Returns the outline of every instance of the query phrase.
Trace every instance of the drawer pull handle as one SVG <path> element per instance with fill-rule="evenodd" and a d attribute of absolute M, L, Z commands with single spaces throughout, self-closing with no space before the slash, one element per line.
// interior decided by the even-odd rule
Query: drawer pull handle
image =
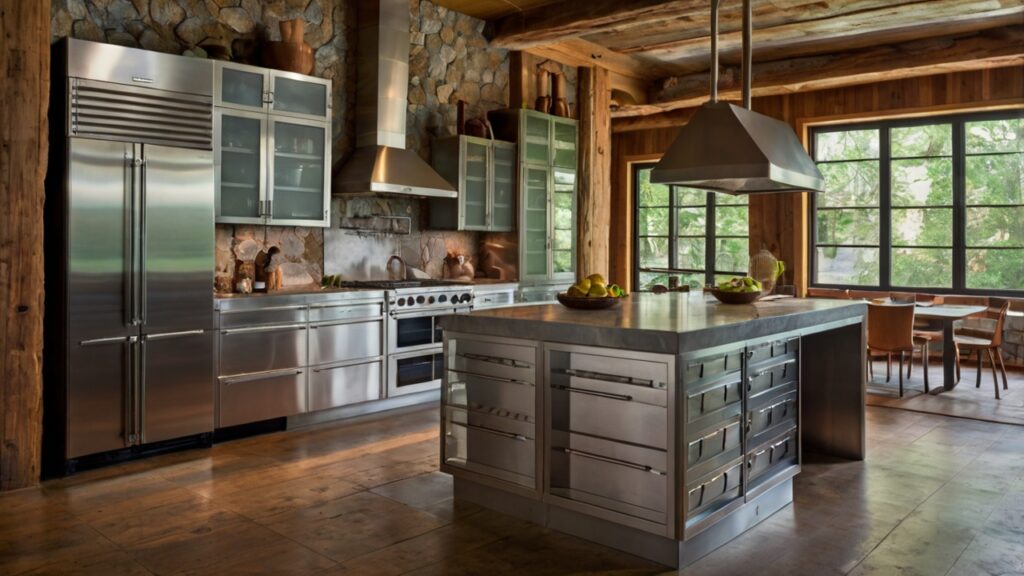
<path fill-rule="evenodd" d="M 594 454 L 570 448 L 561 448 L 567 454 L 621 466 L 662 476 L 666 476 L 665 472 L 657 470 L 649 466 L 636 464 L 618 459 Z"/>
<path fill-rule="evenodd" d="M 511 439 L 522 442 L 528 441 L 526 437 L 522 435 L 503 431 L 483 426 L 465 423 L 463 425 L 467 428 Z"/>
<path fill-rule="evenodd" d="M 592 371 L 573 369 L 565 369 L 564 373 L 570 376 L 619 383 L 643 386 L 653 388 L 665 388 L 665 383 L 655 381 L 648 379 L 643 379 L 626 376 L 613 375 Z"/>
<path fill-rule="evenodd" d="M 229 386 L 235 384 L 237 384 L 290 375 L 296 376 L 304 374 L 304 370 L 294 370 L 289 373 L 279 373 L 281 372 L 251 374 L 230 378 L 221 379 L 223 384 Z"/>
<path fill-rule="evenodd" d="M 532 368 L 533 366 L 529 364 L 520 362 L 515 360 L 471 353 L 457 353 L 456 356 L 468 359 L 499 364 L 516 368 Z"/>
<path fill-rule="evenodd" d="M 632 401 L 633 397 L 628 395 L 618 394 L 566 386 L 556 386 L 557 389 L 563 390 L 571 393 L 575 393 L 623 401 Z"/>
<path fill-rule="evenodd" d="M 449 369 L 450 372 L 462 375 L 477 377 L 494 381 L 523 385 L 533 385 L 531 383 L 524 381 L 482 374 L 463 370 Z"/>
<path fill-rule="evenodd" d="M 220 334 L 227 335 L 245 333 L 251 333 L 272 331 L 295 330 L 306 330 L 307 326 L 304 324 L 292 324 L 288 325 L 279 325 L 271 326 L 253 327 L 222 330 Z"/>

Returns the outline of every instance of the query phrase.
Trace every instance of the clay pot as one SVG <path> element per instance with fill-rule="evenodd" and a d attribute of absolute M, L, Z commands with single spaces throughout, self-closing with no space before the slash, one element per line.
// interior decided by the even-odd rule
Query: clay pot
<path fill-rule="evenodd" d="M 535 102 L 535 110 L 546 113 L 550 110 L 551 100 L 549 95 L 550 85 L 550 73 L 546 70 L 538 70 L 536 88 L 537 98 Z"/>
<path fill-rule="evenodd" d="M 563 117 L 569 117 L 569 109 L 565 97 L 565 77 L 561 74 L 556 74 L 554 77 L 550 111 L 552 115 Z"/>
<path fill-rule="evenodd" d="M 304 34 L 304 21 L 297 19 L 279 22 L 282 40 L 281 42 L 267 41 L 263 47 L 263 60 L 265 65 L 272 68 L 308 75 L 312 73 L 315 60 L 313 49 L 303 40 Z"/>

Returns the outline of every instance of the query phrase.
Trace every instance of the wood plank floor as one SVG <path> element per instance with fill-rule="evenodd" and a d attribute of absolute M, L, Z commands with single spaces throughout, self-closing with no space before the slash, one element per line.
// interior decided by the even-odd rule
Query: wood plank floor
<path fill-rule="evenodd" d="M 452 502 L 450 477 L 438 472 L 437 411 L 430 407 L 352 423 L 327 425 L 220 444 L 209 450 L 195 450 L 107 468 L 44 484 L 39 488 L 0 495 L 0 574 L 92 574 L 108 576 L 161 574 L 486 575 L 602 574 L 633 575 L 664 573 L 664 567 L 472 506 Z M 809 463 L 795 481 L 796 502 L 684 571 L 683 575 L 806 575 L 853 574 L 950 575 L 1015 574 L 1024 572 L 1024 428 L 882 408 L 868 408 L 869 459 L 864 462 Z"/>
<path fill-rule="evenodd" d="M 977 377 L 977 368 L 975 364 L 965 364 L 962 368 L 962 381 L 954 390 L 937 394 L 923 394 L 923 374 L 919 363 L 915 363 L 912 373 L 912 378 L 904 381 L 904 398 L 898 398 L 898 382 L 894 367 L 893 378 L 885 383 L 885 361 L 875 361 L 874 366 L 875 377 L 868 385 L 868 404 L 936 414 L 1013 424 L 1024 425 L 1024 373 L 1019 369 L 1007 369 L 1008 390 L 1003 390 L 1000 376 L 1000 400 L 995 399 L 992 379 L 993 375 L 986 360 L 980 387 L 976 387 Z M 942 377 L 941 359 L 931 363 L 929 374 L 929 381 L 932 388 L 941 387 Z"/>

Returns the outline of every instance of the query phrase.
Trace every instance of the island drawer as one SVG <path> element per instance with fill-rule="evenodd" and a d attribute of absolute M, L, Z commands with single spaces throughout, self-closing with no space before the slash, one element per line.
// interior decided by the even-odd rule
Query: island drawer
<path fill-rule="evenodd" d="M 748 361 L 748 365 L 754 364 L 774 358 L 787 357 L 795 356 L 799 349 L 800 341 L 800 336 L 794 336 L 792 337 L 774 340 L 755 345 L 749 346 L 747 350 Z"/>
<path fill-rule="evenodd" d="M 798 412 L 798 393 L 794 391 L 776 397 L 761 405 L 748 410 L 747 424 L 748 444 L 754 445 L 765 439 L 760 436 L 771 434 L 778 427 L 788 428 L 796 424 Z"/>
<path fill-rule="evenodd" d="M 532 347 L 485 341 L 476 341 L 458 337 L 449 340 L 449 351 L 452 356 L 449 367 L 456 372 L 489 376 L 517 382 L 536 383 L 536 348 Z"/>
<path fill-rule="evenodd" d="M 663 395 L 664 393 L 644 387 L 625 384 L 615 384 L 580 378 L 570 377 L 566 383 L 553 382 L 550 393 L 551 419 L 553 428 L 647 446 L 665 450 L 668 443 L 668 412 L 661 397 L 662 405 L 645 403 L 640 399 L 651 393 Z"/>
<path fill-rule="evenodd" d="M 793 428 L 784 434 L 754 450 L 747 457 L 748 481 L 752 486 L 766 481 L 776 474 L 799 464 L 798 449 L 798 428 Z"/>
<path fill-rule="evenodd" d="M 531 488 L 535 488 L 535 447 L 533 423 L 494 416 L 446 406 L 444 449 L 443 457 L 446 464 L 507 481 Z"/>
<path fill-rule="evenodd" d="M 732 462 L 721 468 L 698 479 L 687 486 L 686 497 L 686 516 L 689 520 L 714 511 L 741 497 L 743 484 L 743 461 Z"/>
<path fill-rule="evenodd" d="M 315 365 L 340 362 L 380 356 L 383 352 L 383 320 L 372 320 L 370 321 L 311 325 L 309 339 L 309 364 Z"/>
<path fill-rule="evenodd" d="M 720 418 L 724 420 L 730 416 L 740 404 L 742 397 L 742 380 L 740 372 L 726 374 L 723 378 L 704 383 L 697 387 L 688 387 L 686 394 L 686 402 L 687 422 L 694 423 L 700 421 L 711 422 Z"/>
<path fill-rule="evenodd" d="M 748 397 L 753 398 L 760 394 L 776 389 L 798 380 L 799 368 L 796 358 L 789 358 L 780 362 L 754 368 L 748 370 L 747 383 Z"/>
<path fill-rule="evenodd" d="M 446 404 L 515 419 L 533 419 L 536 411 L 535 405 L 536 399 L 534 384 L 465 372 L 449 371 L 447 376 L 446 393 Z"/>
<path fill-rule="evenodd" d="M 668 487 L 667 476 L 667 456 L 664 452 L 571 433 L 557 432 L 552 437 L 550 460 L 550 485 L 553 494 L 616 512 L 663 524 L 667 518 Z"/>
<path fill-rule="evenodd" d="M 566 371 L 569 375 L 596 381 L 635 387 L 634 395 L 646 394 L 646 402 L 664 405 L 668 379 L 668 367 L 666 363 L 615 356 L 609 356 L 572 352 L 569 361 L 569 367 Z"/>
<path fill-rule="evenodd" d="M 740 456 L 741 444 L 741 416 L 737 416 L 723 424 L 717 425 L 709 431 L 698 435 L 687 442 L 687 467 L 692 470 L 698 468 L 708 466 L 714 466 L 714 462 L 724 459 L 731 460 Z"/>
<path fill-rule="evenodd" d="M 742 364 L 745 348 L 742 347 L 722 352 L 701 356 L 687 361 L 684 370 L 684 377 L 687 387 L 700 386 L 709 379 L 714 379 L 723 374 L 734 372 L 739 373 L 742 368 Z"/>

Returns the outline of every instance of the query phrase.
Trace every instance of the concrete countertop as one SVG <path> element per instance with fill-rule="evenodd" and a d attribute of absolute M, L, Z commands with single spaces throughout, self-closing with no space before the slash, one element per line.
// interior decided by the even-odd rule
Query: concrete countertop
<path fill-rule="evenodd" d="M 614 308 L 603 310 L 573 310 L 558 304 L 548 304 L 477 311 L 467 315 L 454 315 L 441 318 L 441 328 L 452 331 L 575 344 L 621 348 L 674 354 L 752 339 L 779 333 L 812 328 L 839 321 L 861 319 L 866 313 L 866 303 L 827 299 L 803 299 L 789 298 L 744 305 L 726 305 L 703 293 L 657 295 L 636 292 Z"/>

